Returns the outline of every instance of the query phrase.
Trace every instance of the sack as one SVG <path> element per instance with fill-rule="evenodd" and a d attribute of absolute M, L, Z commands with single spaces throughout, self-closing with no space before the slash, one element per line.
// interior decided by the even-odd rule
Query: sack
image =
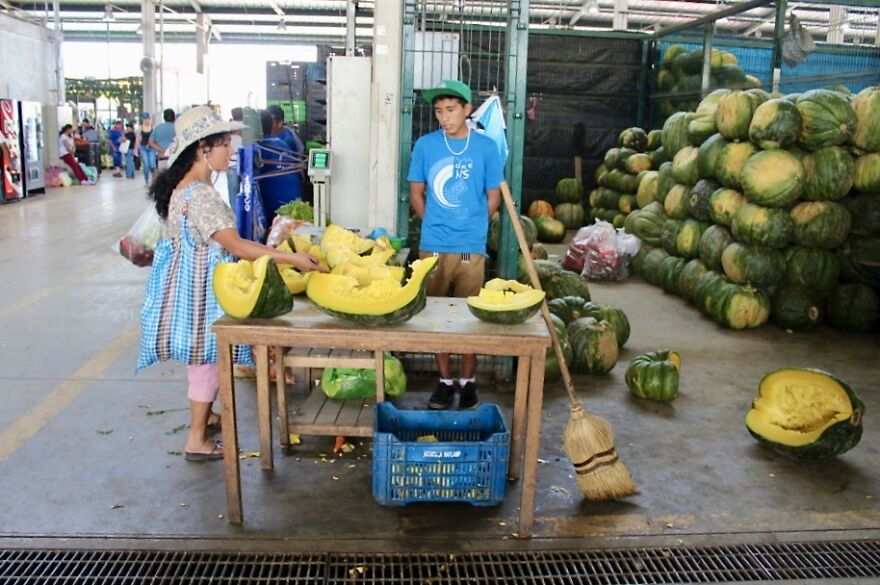
<path fill-rule="evenodd" d="M 118 250 L 120 254 L 137 266 L 150 266 L 153 261 L 154 251 L 160 239 L 164 237 L 165 228 L 155 208 L 155 204 L 150 203 L 127 232 L 118 242 Z"/>
<path fill-rule="evenodd" d="M 119 153 L 122 154 L 127 154 L 129 150 L 130 146 L 130 141 L 127 139 L 123 139 L 120 143 L 118 149 Z"/>
<path fill-rule="evenodd" d="M 339 368 L 325 368 L 322 374 L 321 387 L 323 391 L 329 398 L 337 400 L 366 399 L 376 397 L 376 373 L 374 369 Z M 385 395 L 392 398 L 401 396 L 406 390 L 406 377 L 401 362 L 390 354 L 386 352 L 384 356 Z"/>
<path fill-rule="evenodd" d="M 815 43 L 808 31 L 800 23 L 796 16 L 792 13 L 789 19 L 789 28 L 784 35 L 782 43 L 782 58 L 786 65 L 793 68 L 803 61 L 807 56 L 815 50 Z"/>
<path fill-rule="evenodd" d="M 168 359 L 175 359 L 187 365 L 217 364 L 217 343 L 212 328 L 213 322 L 225 315 L 213 292 L 212 283 L 213 270 L 217 264 L 235 260 L 226 251 L 219 247 L 196 241 L 190 232 L 185 210 L 180 238 L 163 238 L 156 247 L 141 311 L 141 336 L 137 370 Z M 249 346 L 234 346 L 233 351 L 233 363 L 254 365 Z M 190 190 L 186 194 L 186 202 L 190 201 Z"/>

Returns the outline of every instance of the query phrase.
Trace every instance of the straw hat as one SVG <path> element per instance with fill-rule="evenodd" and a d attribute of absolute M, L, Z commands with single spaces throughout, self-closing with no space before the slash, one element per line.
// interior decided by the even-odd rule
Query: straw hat
<path fill-rule="evenodd" d="M 219 114 L 207 106 L 198 106 L 179 115 L 174 123 L 175 137 L 170 147 L 168 166 L 172 166 L 180 154 L 188 147 L 199 140 L 208 136 L 221 133 L 226 133 L 247 128 L 244 123 L 232 121 L 224 121 Z"/>

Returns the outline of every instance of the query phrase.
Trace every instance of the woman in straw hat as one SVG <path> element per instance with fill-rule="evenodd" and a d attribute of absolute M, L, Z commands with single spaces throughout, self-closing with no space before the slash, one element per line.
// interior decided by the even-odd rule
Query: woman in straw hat
<path fill-rule="evenodd" d="M 226 122 L 208 106 L 200 106 L 182 114 L 175 122 L 176 139 L 171 147 L 168 168 L 157 175 L 149 189 L 149 195 L 165 225 L 166 236 L 157 247 L 141 313 L 142 331 L 138 369 L 170 358 L 186 362 L 191 421 L 184 452 L 188 462 L 222 459 L 223 445 L 209 438 L 209 430 L 219 430 L 220 416 L 210 410 L 219 392 L 216 340 L 209 326 L 221 313 L 211 286 L 211 269 L 225 251 L 241 259 L 253 260 L 268 254 L 276 263 L 292 265 L 300 271 L 319 270 L 316 260 L 307 254 L 287 253 L 241 238 L 237 232 L 234 214 L 212 185 L 212 173 L 225 173 L 232 153 L 230 132 L 244 128 L 241 122 Z M 238 362 L 249 363 L 251 354 L 245 348 L 235 348 Z"/>

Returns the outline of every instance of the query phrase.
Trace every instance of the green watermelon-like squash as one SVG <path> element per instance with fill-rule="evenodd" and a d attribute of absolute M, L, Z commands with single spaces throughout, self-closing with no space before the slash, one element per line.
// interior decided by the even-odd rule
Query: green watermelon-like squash
<path fill-rule="evenodd" d="M 817 294 L 812 290 L 800 285 L 783 285 L 776 290 L 771 300 L 771 321 L 780 328 L 793 331 L 803 331 L 813 329 L 821 323 L 822 317 L 822 307 Z"/>
<path fill-rule="evenodd" d="M 619 146 L 632 149 L 638 152 L 643 152 L 646 150 L 648 143 L 648 137 L 644 130 L 638 127 L 632 127 L 622 131 L 619 136 Z"/>
<path fill-rule="evenodd" d="M 212 280 L 213 291 L 221 308 L 231 317 L 238 319 L 252 318 L 257 319 L 268 319 L 282 315 L 290 311 L 293 305 L 293 298 L 278 269 L 271 257 L 267 255 L 253 261 L 241 260 L 237 262 L 219 263 L 214 270 Z"/>
<path fill-rule="evenodd" d="M 862 284 L 851 283 L 840 285 L 832 290 L 826 301 L 828 323 L 833 327 L 844 331 L 858 333 L 866 333 L 872 331 L 876 325 L 880 316 L 880 301 L 876 292 L 869 286 Z"/>
<path fill-rule="evenodd" d="M 580 203 L 583 198 L 584 193 L 583 184 L 575 178 L 563 178 L 558 181 L 555 188 L 555 194 L 557 202 Z"/>
<path fill-rule="evenodd" d="M 488 247 L 493 251 L 498 252 L 501 239 L 501 235 L 502 221 L 508 221 L 506 217 L 503 220 L 499 213 L 489 222 Z M 529 247 L 537 241 L 537 228 L 533 220 L 524 215 L 520 215 L 520 220 L 527 243 Z"/>
<path fill-rule="evenodd" d="M 537 313 L 540 309 L 545 297 L 545 293 L 534 289 L 528 285 L 520 283 L 515 280 L 507 280 L 496 278 L 488 281 L 481 289 L 478 295 L 467 297 L 466 301 L 468 308 L 473 315 L 482 321 L 506 325 L 523 323 Z"/>
<path fill-rule="evenodd" d="M 614 147 L 606 151 L 603 161 L 603 165 L 606 169 L 606 172 L 618 167 L 620 155 L 620 148 Z"/>
<path fill-rule="evenodd" d="M 681 358 L 677 352 L 666 350 L 659 350 L 639 355 L 632 359 L 627 368 L 625 375 L 625 382 L 630 391 L 639 397 L 662 402 L 671 402 L 678 396 L 681 365 Z"/>
<path fill-rule="evenodd" d="M 571 295 L 569 296 L 559 297 L 548 301 L 548 309 L 551 314 L 560 318 L 564 323 L 568 324 L 576 320 L 586 316 L 586 306 L 591 301 L 578 296 Z"/>
<path fill-rule="evenodd" d="M 766 150 L 784 148 L 796 142 L 798 138 L 801 124 L 800 114 L 795 105 L 785 99 L 772 99 L 761 104 L 754 112 L 749 128 L 749 140 L 759 148 Z"/>
<path fill-rule="evenodd" d="M 852 157 L 844 148 L 837 146 L 830 146 L 815 151 L 806 155 L 802 160 L 804 171 L 804 185 L 803 198 L 810 200 L 836 200 L 845 197 L 853 186 L 854 166 L 854 161 Z"/>
<path fill-rule="evenodd" d="M 865 193 L 880 193 L 880 153 L 873 153 L 860 156 L 855 160 L 853 172 L 853 184 L 856 190 Z"/>
<path fill-rule="evenodd" d="M 716 125 L 720 134 L 729 140 L 747 140 L 749 136 L 749 128 L 755 106 L 753 100 L 747 93 L 740 91 L 735 91 L 721 98 L 716 109 Z"/>
<path fill-rule="evenodd" d="M 628 173 L 636 175 L 641 172 L 650 170 L 652 167 L 652 161 L 650 155 L 643 153 L 638 153 L 626 159 L 624 166 L 624 170 Z"/>
<path fill-rule="evenodd" d="M 710 223 L 698 221 L 693 219 L 685 219 L 677 231 L 675 241 L 675 254 L 680 257 L 686 259 L 692 259 L 699 257 L 701 239 L 704 232 L 710 227 Z"/>
<path fill-rule="evenodd" d="M 711 136 L 699 146 L 698 153 L 698 168 L 701 179 L 712 178 L 716 177 L 716 168 L 718 160 L 722 151 L 729 142 L 719 133 Z"/>
<path fill-rule="evenodd" d="M 827 250 L 797 246 L 792 246 L 785 249 L 786 261 L 786 270 L 783 283 L 802 286 L 823 296 L 838 284 L 841 271 L 841 262 L 835 254 Z"/>
<path fill-rule="evenodd" d="M 745 197 L 737 190 L 728 188 L 719 188 L 714 191 L 709 198 L 708 209 L 710 219 L 717 224 L 724 226 L 730 226 L 736 212 L 746 201 Z"/>
<path fill-rule="evenodd" d="M 661 235 L 661 245 L 668 254 L 676 255 L 676 240 L 678 232 L 683 222 L 677 219 L 668 219 L 664 225 Z"/>
<path fill-rule="evenodd" d="M 668 217 L 665 212 L 664 207 L 658 202 L 653 202 L 644 208 L 638 211 L 633 223 L 634 234 L 638 236 L 645 244 L 655 246 L 660 244 L 660 239 L 664 225 Z"/>
<path fill-rule="evenodd" d="M 740 188 L 741 184 L 740 177 L 742 171 L 751 156 L 757 152 L 756 148 L 749 142 L 730 142 L 724 146 L 719 155 L 716 163 L 715 170 L 716 178 L 725 186 L 731 188 Z"/>
<path fill-rule="evenodd" d="M 647 136 L 647 140 L 646 151 L 654 151 L 662 147 L 662 130 L 657 129 L 649 131 Z"/>
<path fill-rule="evenodd" d="M 571 364 L 573 355 L 571 347 L 567 336 L 566 325 L 558 316 L 550 314 L 551 319 L 558 338 L 563 355 L 567 365 Z M 544 382 L 553 382 L 558 381 L 561 377 L 561 369 L 554 349 L 552 346 L 547 349 L 545 359 Z"/>
<path fill-rule="evenodd" d="M 671 115 L 664 123 L 662 133 L 662 145 L 667 157 L 674 158 L 677 153 L 683 148 L 690 145 L 687 129 L 690 122 L 694 114 L 687 112 L 678 112 Z"/>
<path fill-rule="evenodd" d="M 849 209 L 852 217 L 852 226 L 851 233 L 866 236 L 880 236 L 880 194 L 861 194 L 856 196 L 843 199 L 841 202 Z"/>
<path fill-rule="evenodd" d="M 862 435 L 862 419 L 865 406 L 850 386 L 829 372 L 813 369 L 786 368 L 769 373 L 760 382 L 757 396 L 745 418 L 746 427 L 754 438 L 777 453 L 790 458 L 801 460 L 825 460 L 844 453 L 857 445 Z"/>
<path fill-rule="evenodd" d="M 373 281 L 365 286 L 361 286 L 355 278 L 347 275 L 327 273 L 312 273 L 307 284 L 306 293 L 310 300 L 323 312 L 353 324 L 368 327 L 382 327 L 391 326 L 407 321 L 422 310 L 425 306 L 428 277 L 437 264 L 437 257 L 429 257 L 412 262 L 410 277 L 404 286 L 391 279 Z"/>
<path fill-rule="evenodd" d="M 734 242 L 723 251 L 721 260 L 724 272 L 731 281 L 740 284 L 750 284 L 758 288 L 764 289 L 772 287 L 783 278 L 785 270 L 785 256 L 780 251 L 760 246 L 747 245 Z"/>
<path fill-rule="evenodd" d="M 555 219 L 561 222 L 566 229 L 576 229 L 584 225 L 585 217 L 584 207 L 577 203 L 559 203 L 554 210 Z"/>
<path fill-rule="evenodd" d="M 590 292 L 587 279 L 580 275 L 562 268 L 557 262 L 548 260 L 535 260 L 534 265 L 542 288 L 546 294 L 547 300 L 568 296 L 575 296 L 590 300 Z M 528 277 L 525 276 L 519 280 L 527 284 Z"/>
<path fill-rule="evenodd" d="M 690 302 L 693 302 L 696 286 L 700 278 L 710 270 L 705 263 L 699 259 L 692 259 L 684 265 L 679 275 L 678 290 L 681 297 Z"/>
<path fill-rule="evenodd" d="M 722 258 L 724 250 L 735 241 L 729 229 L 723 226 L 718 225 L 714 225 L 709 227 L 702 233 L 699 244 L 698 251 L 699 258 L 703 261 L 708 268 L 715 271 L 721 271 L 723 267 Z"/>
<path fill-rule="evenodd" d="M 537 232 L 537 238 L 539 242 L 552 243 L 556 243 L 560 242 L 565 238 L 566 232 L 566 226 L 562 221 L 545 216 L 539 216 L 535 221 Z"/>
<path fill-rule="evenodd" d="M 660 263 L 655 276 L 657 283 L 665 293 L 679 295 L 679 286 L 680 276 L 686 263 L 685 259 L 673 255 L 669 255 Z"/>
<path fill-rule="evenodd" d="M 639 208 L 644 208 L 650 203 L 657 200 L 657 195 L 659 184 L 659 171 L 648 171 L 639 182 L 639 185 L 636 196 L 636 203 Z"/>
<path fill-rule="evenodd" d="M 697 160 L 699 151 L 696 147 L 690 146 L 685 146 L 677 153 L 673 159 L 671 172 L 674 179 L 679 183 L 691 186 L 695 185 L 699 177 L 699 170 Z"/>
<path fill-rule="evenodd" d="M 842 271 L 849 280 L 880 289 L 880 237 L 873 237 L 857 235 L 851 235 L 844 244 L 837 251 L 837 256 L 840 260 Z"/>
<path fill-rule="evenodd" d="M 549 202 L 542 200 L 534 200 L 529 206 L 527 216 L 533 220 L 540 216 L 547 216 L 551 218 L 555 217 L 553 207 Z"/>
<path fill-rule="evenodd" d="M 780 249 L 785 247 L 791 240 L 794 227 L 789 211 L 785 209 L 763 207 L 746 202 L 739 208 L 733 218 L 731 225 L 731 231 L 735 239 L 743 243 L 765 246 Z"/>
<path fill-rule="evenodd" d="M 797 244 L 802 246 L 829 249 L 838 248 L 849 236 L 851 225 L 851 214 L 844 205 L 831 201 L 809 201 L 800 203 L 790 211 L 793 223 L 793 239 Z"/>
<path fill-rule="evenodd" d="M 608 321 L 598 321 L 594 318 L 587 317 L 576 320 L 568 324 L 567 331 L 573 354 L 573 368 L 575 372 L 591 374 L 604 374 L 612 370 L 616 364 L 619 356 L 619 349 L 614 328 Z"/>
<path fill-rule="evenodd" d="M 755 204 L 767 207 L 785 207 L 799 199 L 803 191 L 804 181 L 804 169 L 798 158 L 786 151 L 777 149 L 761 151 L 751 156 L 742 169 L 740 178 L 744 194 L 748 200 Z"/>
<path fill-rule="evenodd" d="M 662 163 L 658 170 L 658 177 L 657 200 L 662 206 L 664 203 L 669 190 L 676 184 L 676 182 L 671 173 L 672 165 L 672 161 Z"/>
<path fill-rule="evenodd" d="M 663 262 L 669 255 L 664 249 L 657 247 L 652 250 L 643 258 L 641 275 L 651 284 L 659 284 L 659 278 L 660 268 Z"/>
<path fill-rule="evenodd" d="M 844 144 L 850 141 L 855 132 L 857 123 L 856 114 L 848 100 L 838 92 L 826 90 L 811 90 L 800 95 L 795 104 L 801 116 L 801 127 L 799 144 L 808 150 L 814 151 L 824 147 Z"/>
<path fill-rule="evenodd" d="M 713 193 L 720 188 L 720 185 L 712 179 L 700 179 L 691 190 L 688 202 L 688 210 L 691 217 L 701 221 L 708 221 L 711 219 L 710 208 L 710 203 Z"/>
<path fill-rule="evenodd" d="M 709 108 L 700 113 L 698 106 L 698 110 L 688 125 L 688 137 L 691 145 L 699 146 L 718 131 L 715 122 L 715 107 Z"/>
<path fill-rule="evenodd" d="M 630 324 L 627 316 L 623 310 L 617 307 L 588 301 L 581 307 L 581 317 L 591 317 L 599 321 L 608 321 L 614 328 L 617 342 L 619 347 L 623 347 L 630 337 Z"/>
<path fill-rule="evenodd" d="M 856 129 L 852 139 L 853 145 L 865 152 L 880 152 L 880 86 L 866 87 L 854 97 L 851 103 L 857 119 Z"/>
<path fill-rule="evenodd" d="M 721 303 L 713 317 L 715 321 L 725 327 L 736 330 L 759 327 L 768 320 L 770 311 L 770 300 L 764 292 L 747 285 L 741 285 L 729 283 L 725 283 L 718 291 Z"/>
<path fill-rule="evenodd" d="M 666 214 L 669 218 L 682 220 L 689 217 L 688 206 L 690 195 L 690 188 L 683 184 L 677 183 L 667 194 L 664 204 L 664 209 Z"/>

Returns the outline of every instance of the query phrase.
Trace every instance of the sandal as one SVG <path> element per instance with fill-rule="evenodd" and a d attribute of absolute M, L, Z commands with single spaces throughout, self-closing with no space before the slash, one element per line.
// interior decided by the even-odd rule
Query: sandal
<path fill-rule="evenodd" d="M 223 459 L 223 446 L 221 442 L 217 441 L 212 449 L 209 453 L 185 452 L 185 460 L 192 462 L 200 462 Z"/>

